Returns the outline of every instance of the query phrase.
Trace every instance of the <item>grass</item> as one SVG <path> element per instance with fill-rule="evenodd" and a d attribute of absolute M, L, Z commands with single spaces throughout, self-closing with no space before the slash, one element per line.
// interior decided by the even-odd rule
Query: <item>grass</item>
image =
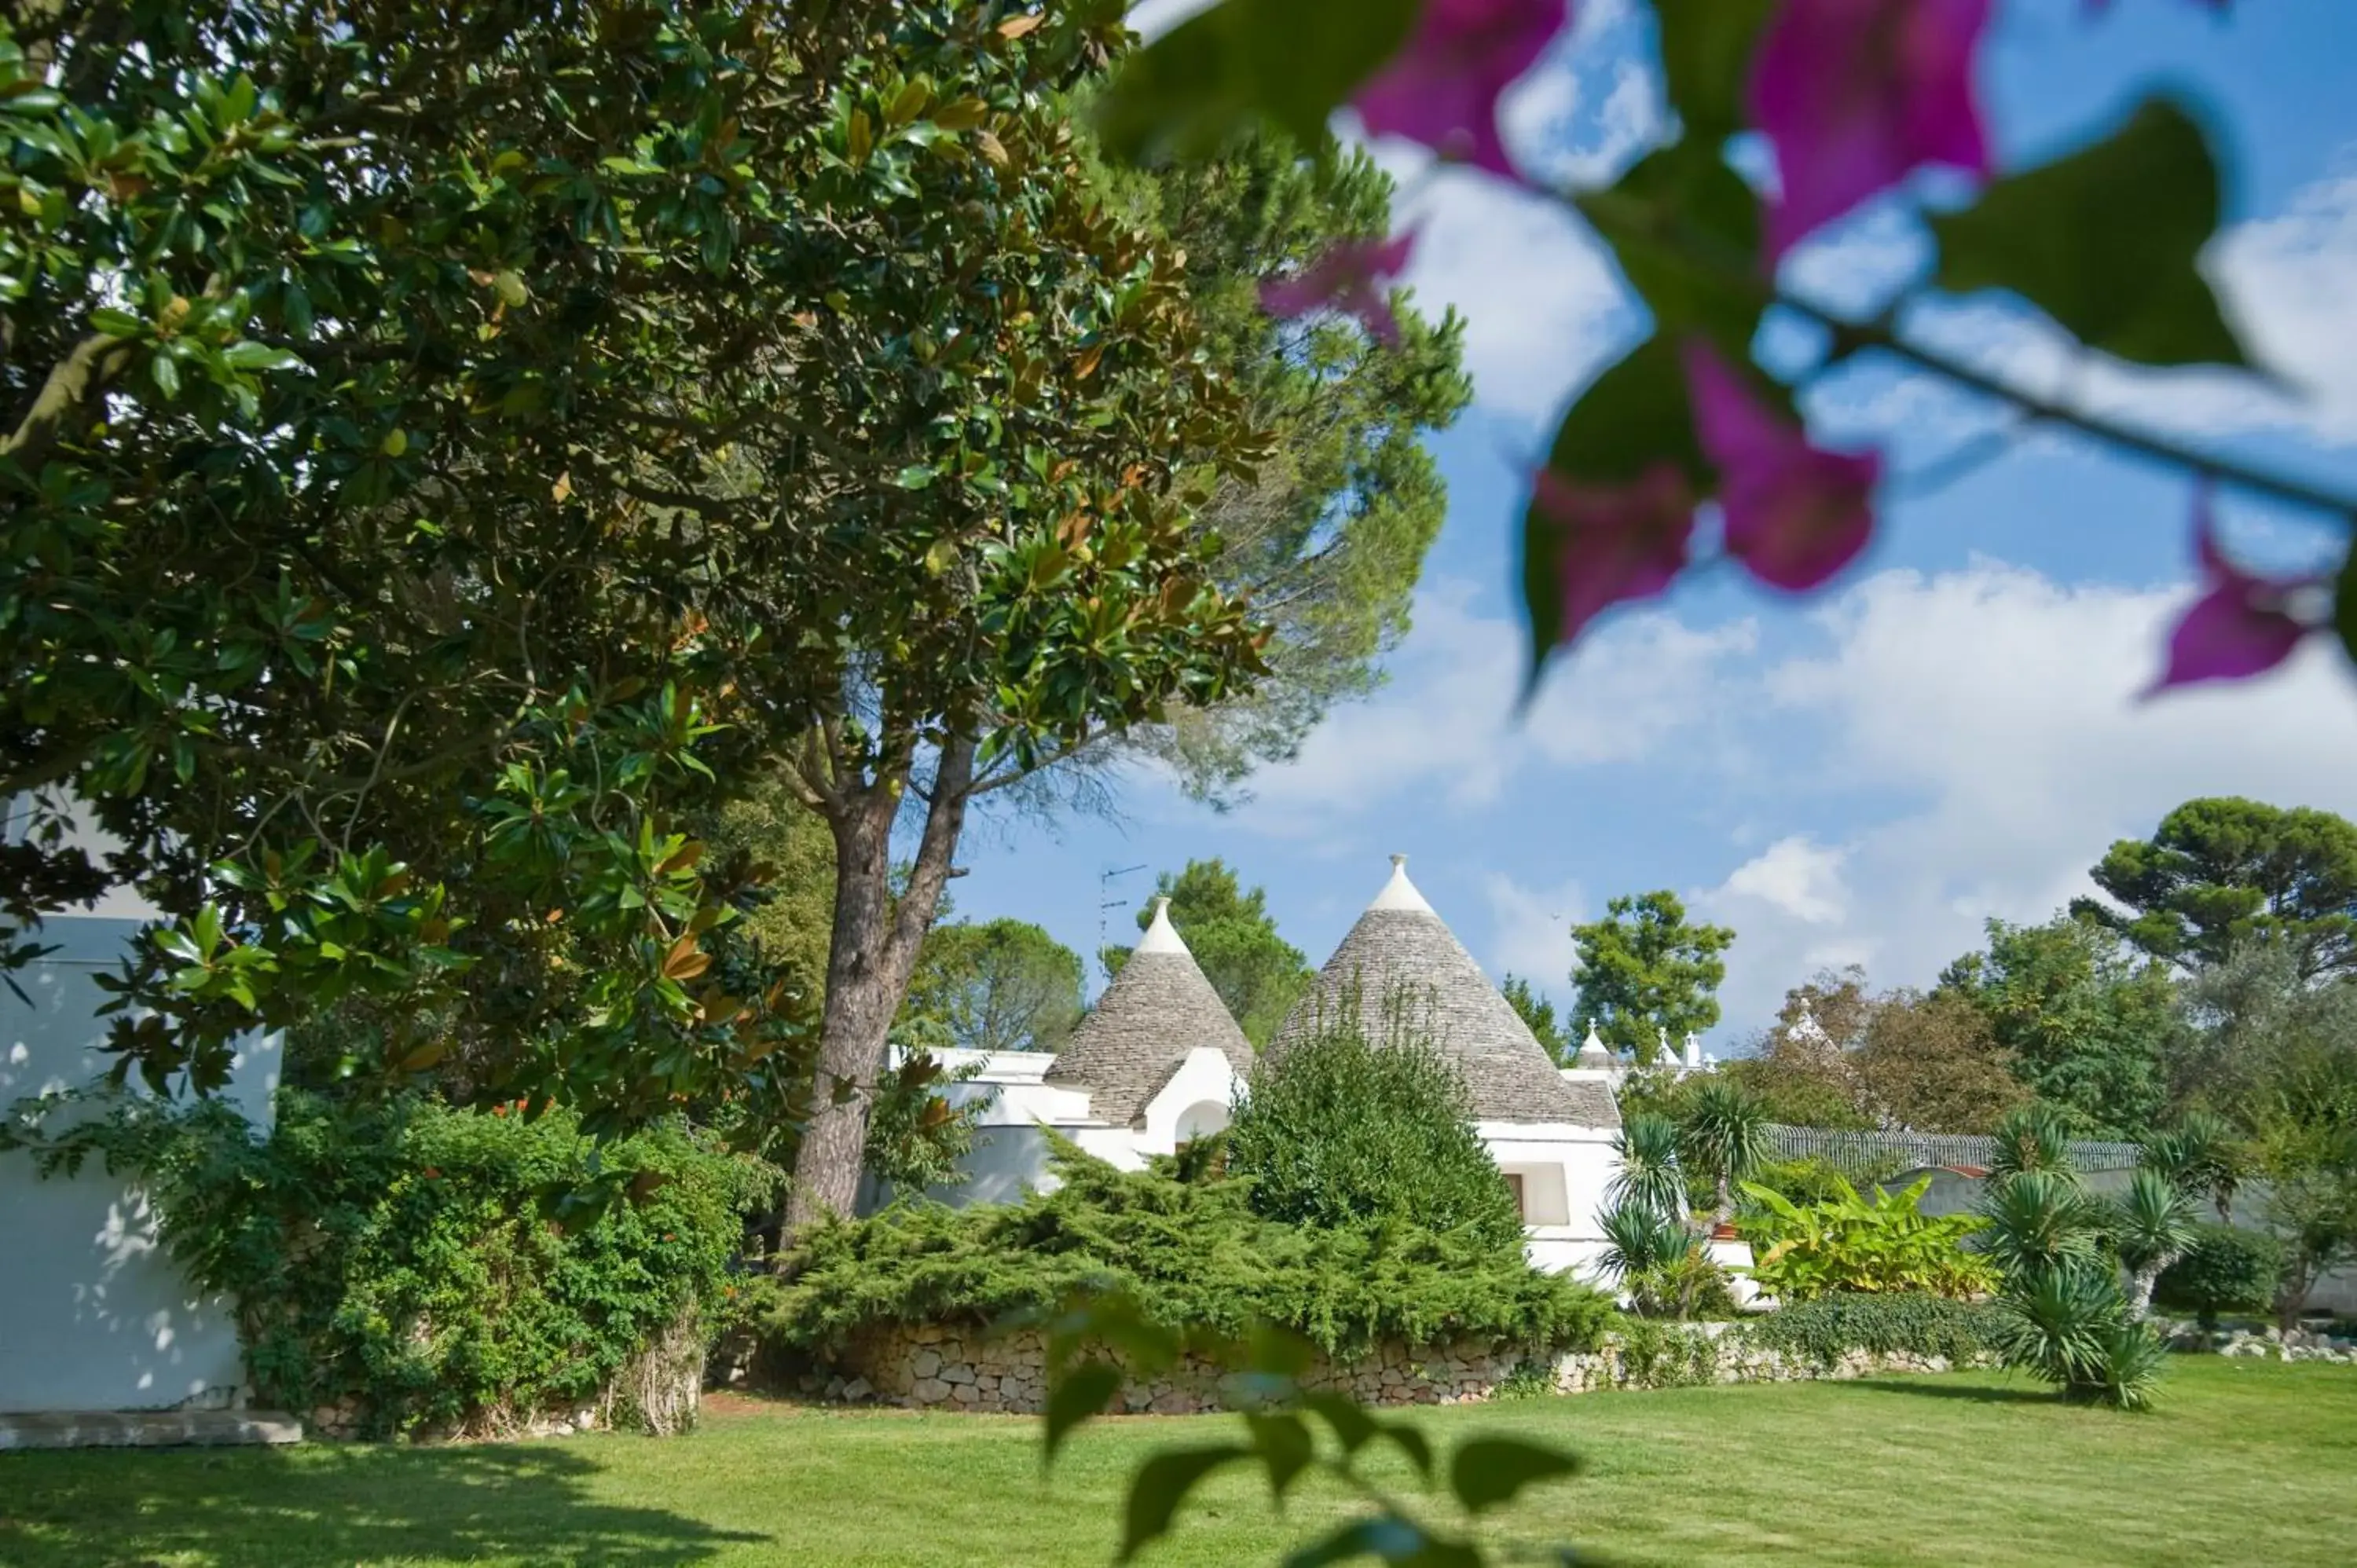
<path fill-rule="evenodd" d="M 683 1440 L 598 1436 L 501 1445 L 0 1455 L 0 1563 L 11 1568 L 337 1568 L 571 1563 L 595 1568 L 777 1564 L 796 1568 L 1100 1565 L 1109 1562 L 1125 1477 L 1153 1448 L 1225 1436 L 1227 1418 L 1127 1419 L 1083 1431 L 1049 1482 L 1039 1477 L 1037 1423 L 1026 1419 L 811 1410 L 737 1403 Z M 2138 1418 L 2060 1405 L 2038 1387 L 1996 1374 L 1684 1390 L 1418 1412 L 1437 1441 L 1500 1428 L 1571 1446 L 1589 1461 L 1586 1476 L 1538 1492 L 1502 1516 L 1498 1545 L 1577 1542 L 1627 1563 L 1896 1563 L 2345 1564 L 2357 1532 L 2357 1373 L 2344 1367 L 2199 1359 L 2173 1363 L 2160 1410 Z M 1345 1507 L 1330 1493 L 1298 1495 L 1282 1521 L 1241 1474 L 1215 1480 L 1182 1513 L 1177 1536 L 1141 1559 L 1147 1568 L 1266 1565 Z"/>

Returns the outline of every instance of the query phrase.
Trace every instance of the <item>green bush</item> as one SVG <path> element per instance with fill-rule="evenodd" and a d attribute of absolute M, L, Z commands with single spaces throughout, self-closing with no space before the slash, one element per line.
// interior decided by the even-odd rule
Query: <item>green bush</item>
<path fill-rule="evenodd" d="M 1924 1216 L 1919 1204 L 1932 1179 L 1928 1175 L 1905 1189 L 1864 1197 L 1845 1180 L 1835 1177 L 1834 1196 L 1810 1206 L 1799 1206 L 1765 1186 L 1747 1182 L 1742 1189 L 1753 1206 L 1738 1222 L 1742 1234 L 1754 1250 L 1753 1275 L 1761 1289 L 1786 1305 L 1804 1302 L 1830 1292 L 1919 1292 L 1960 1298 L 1985 1294 L 1998 1283 L 1989 1261 L 1965 1249 L 1966 1240 L 1985 1223 L 1976 1215 Z"/>
<path fill-rule="evenodd" d="M 1521 1249 L 1523 1228 L 1511 1191 L 1473 1127 L 1469 1099 L 1457 1067 L 1433 1046 L 1403 997 L 1394 997 L 1385 1006 L 1376 1039 L 1350 1000 L 1313 1035 L 1261 1061 L 1249 1096 L 1236 1112 L 1226 1144 L 1231 1171 L 1252 1179 L 1252 1207 L 1265 1218 L 1292 1224 L 1334 1229 L 1383 1221 L 1404 1221 L 1441 1231 L 1470 1228 L 1497 1247 Z"/>
<path fill-rule="evenodd" d="M 2205 1326 L 2214 1326 L 2221 1313 L 2266 1312 L 2271 1307 L 2282 1262 L 2280 1243 L 2267 1233 L 2221 1224 L 2198 1225 L 2194 1245 L 2158 1276 L 2154 1301 L 2167 1309 L 2193 1312 Z"/>
<path fill-rule="evenodd" d="M 1055 1163 L 1063 1186 L 1014 1204 L 954 1209 L 927 1205 L 896 1206 L 864 1220 L 832 1222 L 811 1232 L 785 1259 L 781 1277 L 766 1284 L 754 1318 L 767 1349 L 823 1354 L 867 1325 L 995 1321 L 1012 1313 L 1054 1307 L 1082 1287 L 1128 1293 L 1146 1318 L 1166 1327 L 1238 1335 L 1260 1320 L 1295 1329 L 1337 1359 L 1351 1359 L 1387 1338 L 1420 1345 L 1470 1338 L 1552 1349 L 1593 1348 L 1612 1316 L 1609 1300 L 1589 1286 L 1530 1267 L 1518 1237 L 1502 1248 L 1471 1224 L 1443 1231 L 1396 1220 L 1332 1230 L 1273 1222 L 1252 1211 L 1247 1183 L 1227 1176 L 1184 1182 L 1165 1169 L 1123 1173 L 1060 1142 Z"/>
<path fill-rule="evenodd" d="M 1830 1368 L 1849 1351 L 1944 1357 L 1956 1363 L 1996 1349 L 2001 1325 L 1997 1309 L 1987 1305 L 1921 1293 L 1830 1294 L 1744 1322 L 1737 1330 L 1750 1342 Z"/>
<path fill-rule="evenodd" d="M 156 1208 L 161 1241 L 200 1286 L 235 1299 L 251 1377 L 261 1403 L 301 1412 L 350 1403 L 362 1434 L 500 1430 L 538 1412 L 595 1402 L 640 1351 L 678 1326 L 715 1316 L 741 1234 L 740 1209 L 768 1195 L 765 1169 L 720 1152 L 679 1127 L 656 1129 L 595 1150 L 569 1116 L 475 1113 L 417 1099 L 360 1109 L 287 1090 L 267 1138 L 219 1101 L 175 1108 L 132 1098 L 55 1138 L 18 1135 L 48 1167 L 72 1167 L 92 1154 L 141 1181 Z"/>

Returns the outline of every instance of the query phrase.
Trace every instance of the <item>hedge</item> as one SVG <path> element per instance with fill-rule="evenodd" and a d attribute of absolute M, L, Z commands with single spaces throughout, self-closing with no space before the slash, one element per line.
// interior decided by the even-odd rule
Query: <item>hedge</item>
<path fill-rule="evenodd" d="M 2000 1314 L 1993 1305 L 1912 1293 L 1832 1293 L 1742 1323 L 1738 1331 L 1752 1343 L 1831 1367 L 1850 1351 L 1945 1357 L 1955 1363 L 1993 1349 Z"/>

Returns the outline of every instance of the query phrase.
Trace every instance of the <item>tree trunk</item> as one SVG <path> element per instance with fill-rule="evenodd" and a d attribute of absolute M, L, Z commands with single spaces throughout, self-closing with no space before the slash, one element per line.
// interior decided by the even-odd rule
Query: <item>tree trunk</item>
<path fill-rule="evenodd" d="M 798 1148 L 784 1222 L 789 1235 L 830 1215 L 849 1215 L 856 1202 L 874 1088 L 884 1068 L 888 1032 L 909 983 L 919 947 L 936 910 L 962 827 L 973 775 L 974 745 L 953 740 L 942 751 L 909 883 L 896 904 L 891 890 L 891 832 L 906 774 L 880 769 L 873 780 L 844 790 L 826 809 L 836 843 L 836 882 L 817 1076 L 815 1111 Z"/>
<path fill-rule="evenodd" d="M 2127 1305 L 2131 1320 L 2140 1322 L 2147 1317 L 2151 1300 L 2158 1277 L 2171 1259 L 2155 1261 L 2130 1270 Z"/>

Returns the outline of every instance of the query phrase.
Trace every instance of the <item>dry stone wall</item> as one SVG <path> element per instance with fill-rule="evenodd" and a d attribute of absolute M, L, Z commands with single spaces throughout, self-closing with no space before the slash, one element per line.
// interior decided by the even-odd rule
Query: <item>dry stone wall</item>
<path fill-rule="evenodd" d="M 1371 1406 L 1480 1402 L 1498 1397 L 1501 1389 L 1572 1393 L 1702 1382 L 1780 1381 L 1952 1369 L 1945 1357 L 1854 1351 L 1828 1364 L 1754 1345 L 1717 1324 L 1681 1329 L 1667 1354 L 1658 1345 L 1640 1349 L 1609 1340 L 1597 1351 L 1533 1355 L 1520 1347 L 1477 1344 L 1415 1348 L 1389 1343 L 1353 1363 L 1320 1363 L 1302 1381 L 1311 1389 L 1342 1391 Z M 1024 1330 L 1002 1335 L 964 1326 L 920 1325 L 878 1326 L 857 1337 L 834 1363 L 792 1379 L 800 1393 L 823 1400 L 984 1412 L 1036 1414 L 1045 1407 L 1046 1348 L 1040 1335 Z M 1190 1357 L 1163 1373 L 1131 1380 L 1115 1408 L 1128 1413 L 1193 1413 L 1233 1408 L 1232 1373 Z"/>

